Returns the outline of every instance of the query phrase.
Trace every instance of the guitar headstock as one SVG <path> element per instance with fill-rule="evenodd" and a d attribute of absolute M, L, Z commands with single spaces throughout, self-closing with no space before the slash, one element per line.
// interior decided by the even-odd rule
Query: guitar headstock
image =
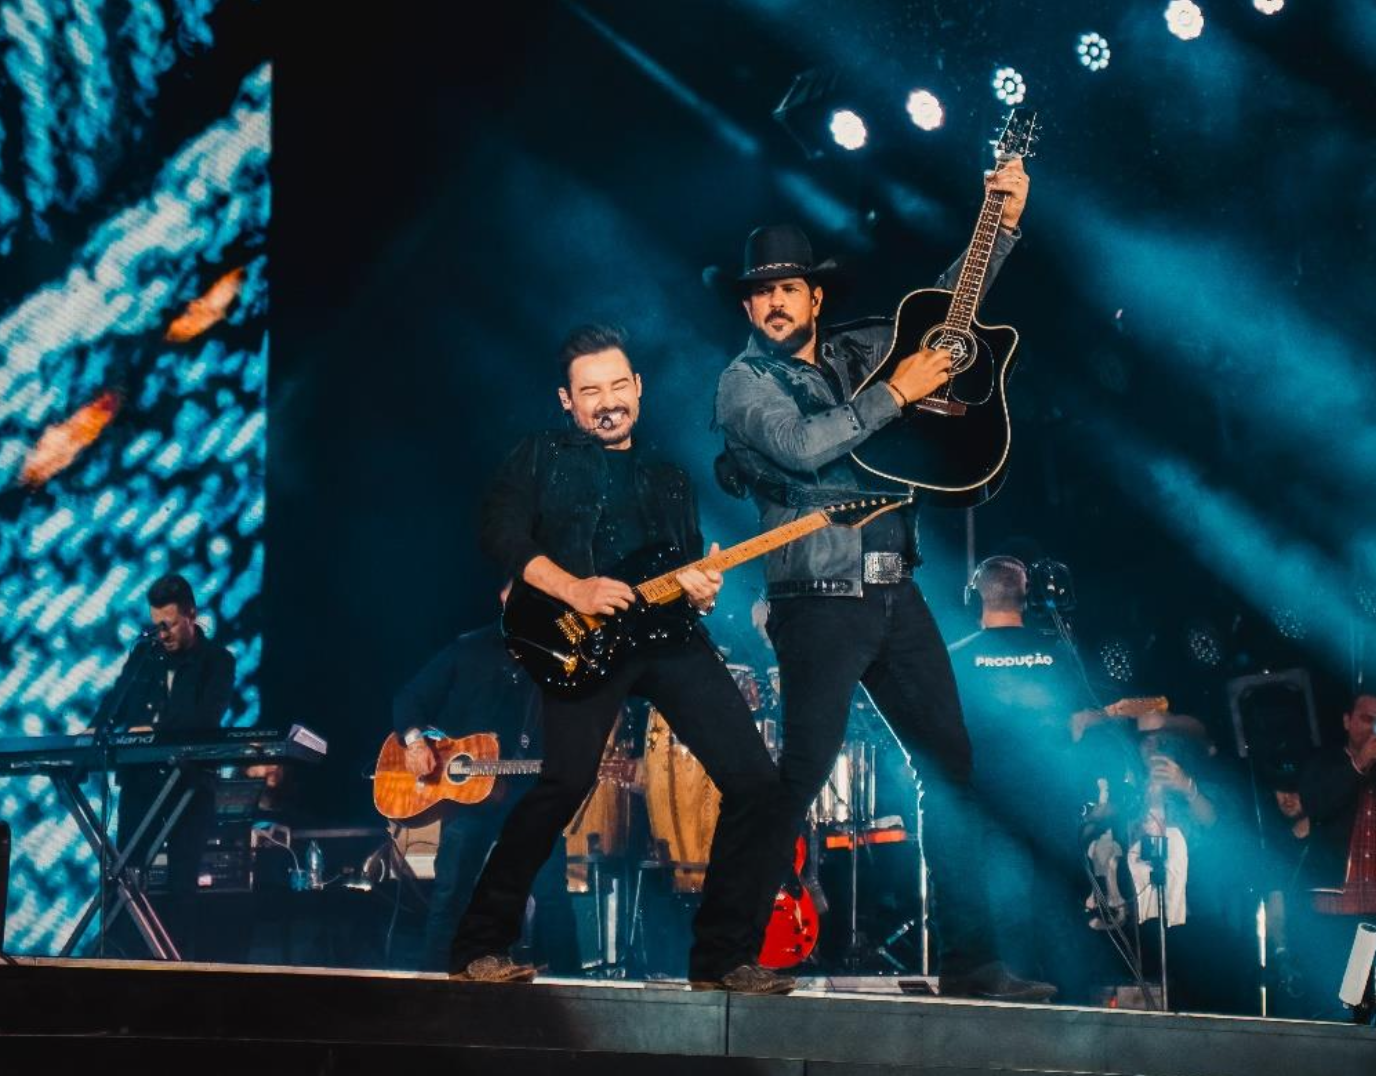
<path fill-rule="evenodd" d="M 830 524 L 858 528 L 885 513 L 912 503 L 913 496 L 873 495 L 821 509 L 827 517 Z"/>
<path fill-rule="evenodd" d="M 1010 112 L 998 137 L 993 143 L 996 162 L 1001 164 L 1016 158 L 1027 158 L 1035 155 L 1033 147 L 1040 138 L 1036 110 L 1014 108 Z"/>
<path fill-rule="evenodd" d="M 1157 714 L 1163 714 L 1169 712 L 1169 699 L 1163 695 L 1152 697 L 1134 697 L 1124 698 L 1108 705 L 1104 709 L 1109 716 L 1136 718 Z"/>

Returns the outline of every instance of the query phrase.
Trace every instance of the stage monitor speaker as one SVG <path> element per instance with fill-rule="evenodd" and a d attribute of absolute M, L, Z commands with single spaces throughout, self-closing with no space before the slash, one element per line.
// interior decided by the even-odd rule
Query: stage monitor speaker
<path fill-rule="evenodd" d="M 1309 675 L 1305 669 L 1298 669 L 1240 677 L 1228 681 L 1227 688 L 1238 756 L 1251 759 L 1259 777 L 1271 786 L 1292 786 L 1308 756 L 1320 743 L 1317 719 Z"/>

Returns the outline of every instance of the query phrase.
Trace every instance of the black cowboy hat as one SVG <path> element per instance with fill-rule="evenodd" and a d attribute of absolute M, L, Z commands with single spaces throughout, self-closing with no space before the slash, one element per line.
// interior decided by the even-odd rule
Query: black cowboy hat
<path fill-rule="evenodd" d="M 710 266 L 702 272 L 703 283 L 710 290 L 738 297 L 747 286 L 758 282 L 796 277 L 832 279 L 841 267 L 833 258 L 815 262 L 811 242 L 803 229 L 791 224 L 759 226 L 751 232 L 745 243 L 742 272 L 732 280 L 727 278 L 729 271 L 719 266 Z"/>

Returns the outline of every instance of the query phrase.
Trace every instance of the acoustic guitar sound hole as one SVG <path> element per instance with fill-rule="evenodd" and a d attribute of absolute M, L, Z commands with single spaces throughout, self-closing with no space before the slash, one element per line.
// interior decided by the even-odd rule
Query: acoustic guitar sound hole
<path fill-rule="evenodd" d="M 959 374 L 970 368 L 977 358 L 978 348 L 972 334 L 955 330 L 945 326 L 935 326 L 923 337 L 922 344 L 923 349 L 945 349 L 952 353 L 952 374 Z"/>

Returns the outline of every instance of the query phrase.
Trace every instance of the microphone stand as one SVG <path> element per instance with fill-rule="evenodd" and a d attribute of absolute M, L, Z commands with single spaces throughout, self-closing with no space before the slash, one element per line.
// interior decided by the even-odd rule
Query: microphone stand
<path fill-rule="evenodd" d="M 1167 950 L 1167 919 L 1166 898 L 1168 839 L 1164 834 L 1160 836 L 1144 834 L 1141 837 L 1143 858 L 1147 861 L 1151 869 L 1150 883 L 1157 896 L 1161 983 L 1161 1012 L 1169 1011 L 1168 997 Z"/>
<path fill-rule="evenodd" d="M 135 643 L 134 652 L 139 656 L 115 699 L 99 715 L 94 727 L 93 750 L 100 762 L 101 784 L 101 823 L 99 837 L 99 890 L 100 910 L 97 951 L 98 957 L 105 957 L 107 922 L 107 891 L 110 855 L 110 785 L 113 758 L 110 737 L 119 722 L 132 685 L 140 679 L 154 647 L 154 639 L 145 636 Z"/>

